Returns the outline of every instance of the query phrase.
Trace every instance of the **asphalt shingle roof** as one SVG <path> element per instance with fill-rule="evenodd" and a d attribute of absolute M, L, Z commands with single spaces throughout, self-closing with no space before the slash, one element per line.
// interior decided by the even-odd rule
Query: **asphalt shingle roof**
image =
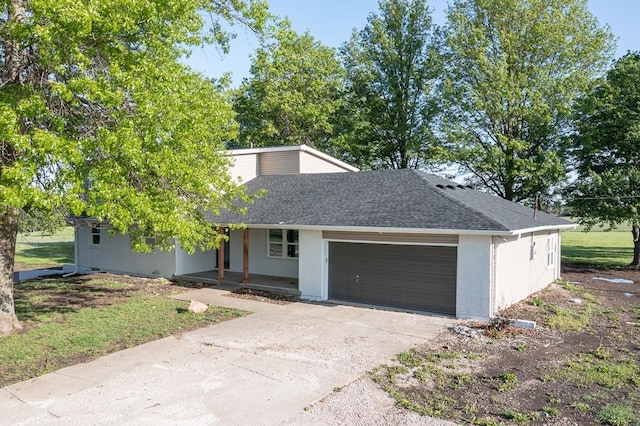
<path fill-rule="evenodd" d="M 498 197 L 465 187 L 430 174 L 414 170 L 385 170 L 347 173 L 306 174 L 259 176 L 245 184 L 250 194 L 266 188 L 267 194 L 259 198 L 249 207 L 246 215 L 227 213 L 211 219 L 219 223 L 244 223 L 248 225 L 269 225 L 273 224 L 306 226 L 400 228 L 506 232 L 541 227 L 571 225 L 569 221 L 538 211 L 535 218 L 533 209 L 507 201 Z"/>

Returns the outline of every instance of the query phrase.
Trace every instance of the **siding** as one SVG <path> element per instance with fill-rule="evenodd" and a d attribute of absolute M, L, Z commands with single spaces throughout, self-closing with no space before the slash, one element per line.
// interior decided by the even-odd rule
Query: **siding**
<path fill-rule="evenodd" d="M 259 154 L 258 165 L 258 174 L 261 175 L 296 174 L 300 172 L 300 159 L 298 151 L 288 150 L 289 151 L 273 152 L 263 152 Z"/>
<path fill-rule="evenodd" d="M 101 230 L 100 245 L 93 245 L 89 243 L 91 238 L 90 227 L 84 225 L 80 225 L 76 228 L 78 233 L 78 265 L 80 269 L 84 268 L 108 272 L 128 274 L 139 276 L 172 278 L 174 272 L 175 264 L 175 256 L 174 251 L 168 252 L 157 250 L 151 253 L 141 253 L 133 252 L 130 247 L 130 239 L 128 235 L 120 235 L 110 236 L 105 228 Z"/>
<path fill-rule="evenodd" d="M 394 243 L 408 243 L 423 244 L 440 245 L 444 244 L 449 245 L 457 245 L 459 240 L 458 235 L 407 234 L 397 233 L 356 232 L 332 231 L 323 231 L 323 238 L 332 240 L 355 241 L 387 242 Z"/>
<path fill-rule="evenodd" d="M 558 278 L 559 251 L 556 247 L 556 259 L 555 266 L 550 269 L 547 265 L 547 253 L 549 236 L 550 232 L 539 232 L 526 234 L 517 239 L 506 241 L 499 237 L 494 237 L 494 243 L 496 247 L 496 278 L 494 307 L 497 312 L 517 302 L 542 289 Z M 554 231 L 554 235 L 558 235 L 558 231 Z"/>
<path fill-rule="evenodd" d="M 249 229 L 249 273 L 294 278 L 298 278 L 299 259 L 287 259 L 271 258 L 267 257 L 267 243 L 266 241 L 267 229 Z M 238 237 L 232 232 L 230 243 L 232 247 L 231 250 L 231 255 L 236 257 L 231 258 L 230 270 L 237 272 L 242 272 L 242 231 L 237 231 Z M 234 247 L 239 247 L 239 249 L 234 250 Z"/>
<path fill-rule="evenodd" d="M 300 169 L 300 173 L 326 173 L 345 172 L 350 171 L 343 168 L 336 164 L 331 163 L 311 153 L 303 151 L 299 151 L 300 161 L 299 159 Z"/>
<path fill-rule="evenodd" d="M 233 157 L 233 165 L 229 169 L 229 174 L 234 178 L 240 178 L 243 183 L 245 183 L 254 178 L 258 175 L 258 155 L 254 152 L 253 154 L 237 155 Z"/>

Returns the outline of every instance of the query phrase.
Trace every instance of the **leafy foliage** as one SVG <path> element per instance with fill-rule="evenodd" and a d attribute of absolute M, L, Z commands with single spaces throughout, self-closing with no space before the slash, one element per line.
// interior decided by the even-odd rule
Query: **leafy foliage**
<path fill-rule="evenodd" d="M 576 162 L 578 177 L 569 190 L 571 213 L 588 229 L 599 223 L 606 223 L 612 228 L 624 222 L 640 223 L 638 211 L 640 207 L 640 171 L 637 166 L 640 156 L 638 149 L 640 145 L 640 53 L 628 53 L 617 61 L 604 79 L 599 81 L 592 92 L 578 101 L 576 112 L 576 122 L 577 132 L 572 138 L 572 155 Z"/>
<path fill-rule="evenodd" d="M 279 23 L 272 41 L 255 52 L 250 71 L 252 76 L 245 80 L 238 90 L 234 103 L 240 125 L 240 136 L 233 146 L 273 146 L 305 144 L 321 148 L 333 133 L 333 125 L 332 120 L 341 102 L 339 92 L 342 75 L 342 69 L 333 49 L 323 45 L 307 32 L 300 36 L 292 29 L 289 21 L 285 20 Z"/>
<path fill-rule="evenodd" d="M 0 36 L 3 61 L 0 73 L 0 267 L 0 332 L 7 331 L 6 318 L 12 316 L 10 281 L 18 209 L 39 210 L 47 213 L 61 209 L 75 216 L 86 216 L 109 221 L 115 233 L 131 233 L 134 249 L 148 250 L 143 237 L 154 236 L 161 247 L 169 247 L 176 237 L 187 250 L 214 247 L 219 237 L 203 213 L 231 206 L 234 199 L 245 197 L 241 186 L 225 173 L 230 161 L 223 151 L 223 141 L 233 138 L 236 131 L 233 112 L 225 91 L 217 84 L 190 70 L 178 61 L 191 46 L 215 42 L 224 46 L 230 35 L 223 27 L 224 22 L 242 22 L 260 32 L 268 16 L 265 2 L 250 0 L 179 0 L 168 2 L 141 0 L 62 1 L 58 0 L 10 0 L 0 6 Z"/>
<path fill-rule="evenodd" d="M 625 222 L 632 223 L 634 247 L 632 265 L 640 265 L 640 171 L 637 166 L 640 156 L 638 149 L 640 142 L 640 54 L 636 52 L 628 54 L 616 61 L 606 77 L 598 82 L 591 93 L 581 98 L 576 107 L 576 132 L 571 139 L 570 153 L 576 162 L 578 178 L 567 188 L 568 205 L 572 213 L 587 231 L 595 225 L 603 223 L 612 229 Z"/>
<path fill-rule="evenodd" d="M 600 28 L 583 0 L 455 0 L 448 10 L 448 24 L 444 31 L 444 61 L 446 70 L 443 87 L 447 113 L 444 129 L 454 161 L 459 164 L 462 172 L 469 174 L 469 182 L 509 200 L 520 201 L 534 197 L 538 192 L 547 193 L 564 178 L 564 170 L 559 153 L 560 142 L 568 129 L 572 103 L 576 97 L 584 93 L 590 80 L 603 70 L 610 56 L 613 36 L 607 28 Z"/>
<path fill-rule="evenodd" d="M 341 133 L 334 141 L 333 150 L 346 159 L 367 168 L 425 168 L 441 158 L 433 128 L 438 109 L 438 97 L 435 92 L 435 82 L 439 75 L 439 60 L 434 45 L 434 26 L 425 0 L 379 1 L 379 12 L 370 14 L 366 25 L 362 30 L 353 32 L 350 40 L 343 45 L 341 53 L 346 72 L 345 104 L 339 118 Z"/>

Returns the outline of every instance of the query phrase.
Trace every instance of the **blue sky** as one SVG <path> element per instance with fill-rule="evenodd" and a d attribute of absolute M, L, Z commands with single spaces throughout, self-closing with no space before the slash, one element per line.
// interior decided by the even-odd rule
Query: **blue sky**
<path fill-rule="evenodd" d="M 307 30 L 325 45 L 337 48 L 350 37 L 353 28 L 360 29 L 366 24 L 367 16 L 373 11 L 377 11 L 377 0 L 268 0 L 271 12 L 279 16 L 288 16 L 295 30 L 301 33 Z M 237 37 L 232 44 L 230 53 L 222 58 L 212 47 L 195 50 L 187 63 L 195 69 L 211 77 L 219 77 L 225 72 L 232 72 L 233 85 L 238 85 L 244 77 L 248 76 L 250 64 L 250 55 L 259 45 L 254 36 L 239 29 Z M 588 0 L 589 9 L 598 19 L 601 25 L 608 24 L 617 38 L 618 47 L 615 56 L 620 57 L 628 51 L 640 50 L 638 23 L 638 16 L 640 16 L 640 0 Z M 444 13 L 448 0 L 429 0 L 428 2 L 433 12 L 434 21 L 438 24 L 444 24 Z"/>

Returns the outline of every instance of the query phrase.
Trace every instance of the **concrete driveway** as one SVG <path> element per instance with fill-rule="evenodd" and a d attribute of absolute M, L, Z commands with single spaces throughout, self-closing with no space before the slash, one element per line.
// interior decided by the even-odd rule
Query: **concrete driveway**
<path fill-rule="evenodd" d="M 159 425 L 170 424 L 221 424 L 238 425 L 277 424 L 285 422 L 338 387 L 348 384 L 378 364 L 386 362 L 399 352 L 428 341 L 455 321 L 451 319 L 346 306 L 299 303 L 280 305 L 225 296 L 225 290 L 201 289 L 181 294 L 178 298 L 253 311 L 248 316 L 146 344 L 0 389 L 0 423 L 16 425 L 66 424 L 137 424 Z"/>

